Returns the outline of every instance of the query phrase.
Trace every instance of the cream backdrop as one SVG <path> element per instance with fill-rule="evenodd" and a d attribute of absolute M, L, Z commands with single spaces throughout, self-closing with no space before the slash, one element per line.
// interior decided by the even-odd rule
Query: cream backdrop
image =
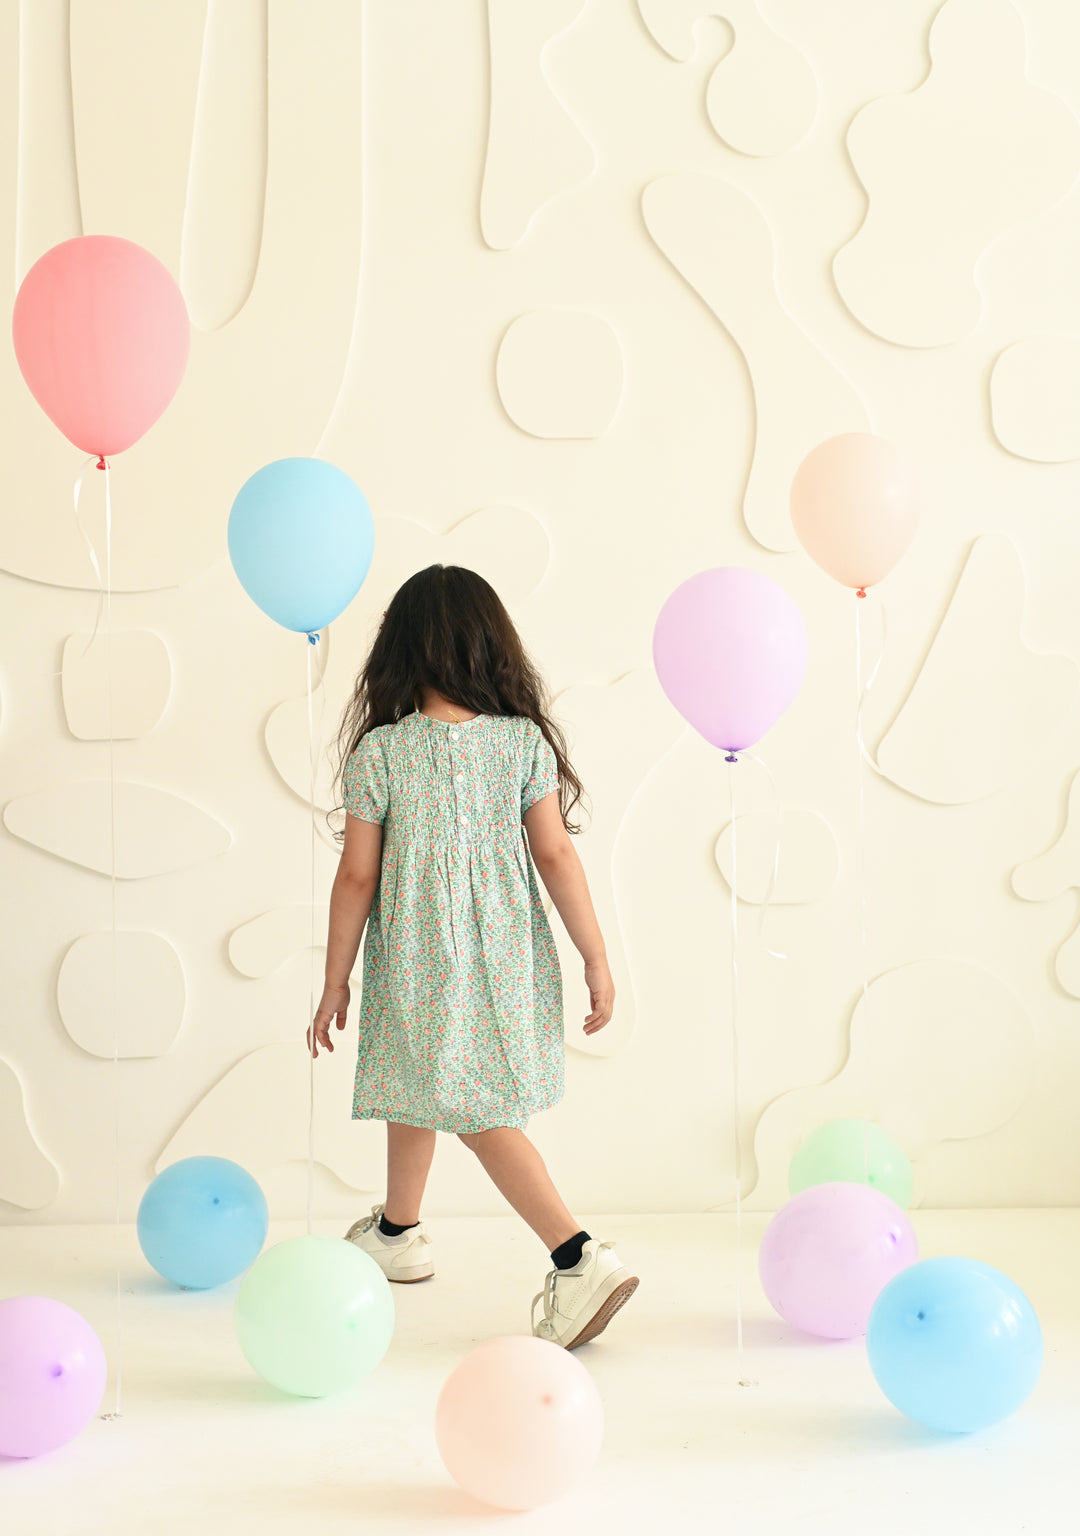
<path fill-rule="evenodd" d="M 114 466 L 119 992 L 115 1033 L 108 1005 L 107 763 L 95 578 L 70 508 L 80 458 L 33 405 L 4 342 L 0 627 L 4 1008 L 0 1031 L 0 1213 L 10 1222 L 108 1220 L 115 1203 L 114 1087 L 119 1083 L 120 1196 L 127 1217 L 157 1166 L 197 1150 L 237 1157 L 261 1178 L 279 1215 L 304 1206 L 309 883 L 303 638 L 280 631 L 245 598 L 224 555 L 226 513 L 241 482 L 270 458 L 318 453 L 355 476 L 377 515 L 376 559 L 367 587 L 323 642 L 322 728 L 331 726 L 388 592 L 433 559 L 472 564 L 497 583 L 549 678 L 595 808 L 580 846 L 606 930 L 620 996 L 611 1029 L 586 1042 L 580 968 L 562 938 L 568 1009 L 568 1094 L 534 1129 L 557 1178 L 578 1210 L 708 1210 L 732 1201 L 727 768 L 669 709 L 650 670 L 651 624 L 673 586 L 709 564 L 747 563 L 784 584 L 806 615 L 812 657 L 801 698 L 761 745 L 784 811 L 778 897 L 758 929 L 776 807 L 759 766 L 739 765 L 743 1133 L 752 1203 L 775 1206 L 799 1135 L 831 1114 L 873 1114 L 912 1151 L 924 1204 L 1073 1204 L 1080 1196 L 1075 1099 L 1080 1064 L 1079 715 L 1080 428 L 1080 11 L 1064 0 L 344 0 L 13 0 L 0 6 L 0 253 L 7 295 L 49 245 L 82 232 L 116 232 L 149 246 L 182 282 L 195 327 L 189 375 L 164 419 Z M 926 489 L 913 550 L 880 591 L 889 618 L 884 660 L 865 712 L 865 951 L 854 708 L 854 601 L 793 547 L 786 493 L 797 462 L 822 437 L 869 427 L 909 449 Z M 360 1212 L 381 1195 L 381 1128 L 348 1120 L 353 1035 L 317 1070 L 317 1201 L 323 1215 Z M 501 1209 L 468 1154 L 448 1141 L 432 1176 L 433 1214 Z M 102 477 L 90 474 L 83 503 L 89 534 L 102 545 Z M 318 845 L 318 901 L 326 903 L 336 853 Z M 877 653 L 881 602 L 864 613 L 867 664 Z"/>

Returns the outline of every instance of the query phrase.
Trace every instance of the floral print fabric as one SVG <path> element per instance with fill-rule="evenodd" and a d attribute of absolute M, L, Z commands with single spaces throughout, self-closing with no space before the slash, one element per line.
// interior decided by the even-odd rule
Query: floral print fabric
<path fill-rule="evenodd" d="M 344 767 L 344 800 L 348 813 L 384 827 L 381 873 L 366 932 L 354 1118 L 387 1120 L 455 1133 L 524 1126 L 530 1116 L 562 1098 L 564 1067 L 562 988 L 558 956 L 521 826 L 524 811 L 558 787 L 555 754 L 535 723 L 523 717 L 482 716 L 454 725 L 416 713 L 366 734 Z"/>

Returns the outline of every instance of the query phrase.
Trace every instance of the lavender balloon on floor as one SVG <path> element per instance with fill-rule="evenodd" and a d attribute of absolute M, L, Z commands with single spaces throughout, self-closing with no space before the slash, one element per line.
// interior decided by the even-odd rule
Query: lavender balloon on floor
<path fill-rule="evenodd" d="M 774 1216 L 762 1240 L 759 1261 L 760 1278 L 771 1305 L 787 1321 L 803 1331 L 823 1338 L 844 1339 L 865 1334 L 873 1305 L 886 1284 L 919 1258 L 916 1239 L 908 1217 L 891 1199 L 868 1186 L 839 1182 L 813 1186 L 793 1198 Z"/>
<path fill-rule="evenodd" d="M 0 1455 L 16 1458 L 34 1457 L 56 1449 L 75 1437 L 96 1413 L 104 1394 L 107 1374 L 105 1355 L 95 1330 L 80 1314 L 59 1301 L 39 1296 L 18 1296 L 0 1300 Z"/>

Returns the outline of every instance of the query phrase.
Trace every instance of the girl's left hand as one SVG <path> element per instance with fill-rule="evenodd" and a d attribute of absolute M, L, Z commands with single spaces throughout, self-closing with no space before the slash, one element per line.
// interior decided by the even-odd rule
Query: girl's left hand
<path fill-rule="evenodd" d="M 589 990 L 591 1009 L 584 1022 L 584 1031 L 588 1036 L 603 1028 L 611 1019 L 614 1002 L 614 987 L 608 963 L 604 960 L 585 963 L 585 979 Z"/>
<path fill-rule="evenodd" d="M 307 1045 L 313 1056 L 317 1058 L 319 1045 L 332 1054 L 334 1048 L 329 1036 L 329 1029 L 336 1016 L 337 1029 L 345 1029 L 347 1012 L 350 1001 L 350 990 L 347 984 L 342 987 L 325 987 L 312 1026 L 307 1033 Z"/>

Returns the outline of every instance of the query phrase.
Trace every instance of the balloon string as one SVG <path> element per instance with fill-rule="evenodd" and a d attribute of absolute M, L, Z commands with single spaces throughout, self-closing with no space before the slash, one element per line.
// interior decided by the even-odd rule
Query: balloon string
<path fill-rule="evenodd" d="M 110 896 L 110 1010 L 113 1028 L 113 1051 L 112 1055 L 115 1225 L 115 1317 L 116 1363 L 114 1408 L 101 1417 L 109 1421 L 122 1416 L 123 1344 L 121 1248 L 122 1225 L 121 1154 L 121 1121 L 122 1105 L 120 1063 L 118 994 L 117 853 L 117 803 L 115 757 L 113 631 L 112 608 L 112 516 L 110 466 L 102 455 L 89 458 L 75 480 L 73 501 L 76 524 L 86 546 L 99 587 L 99 601 L 94 627 L 83 653 L 84 657 L 94 643 L 103 624 L 106 649 L 106 710 L 108 766 L 108 825 Z M 82 522 L 79 511 L 85 473 L 93 465 L 105 473 L 105 558 L 104 573 L 95 547 Z"/>
<path fill-rule="evenodd" d="M 84 657 L 96 639 L 101 625 L 106 599 L 106 584 L 96 548 L 83 523 L 80 513 L 80 503 L 86 472 L 91 468 L 104 467 L 106 475 L 106 511 L 107 523 L 110 515 L 108 484 L 109 473 L 107 464 L 95 455 L 86 460 L 74 482 L 73 507 L 76 526 L 86 546 L 90 563 L 98 585 L 98 603 L 93 630 L 83 650 Z M 107 525 L 106 532 L 107 539 L 110 531 Z"/>
<path fill-rule="evenodd" d="M 313 708 L 313 687 L 322 688 L 325 671 L 325 665 L 318 649 L 320 634 L 313 632 L 306 635 L 309 643 L 306 649 L 306 694 L 309 761 L 310 875 L 309 1009 L 311 1046 L 309 1054 L 307 1166 L 306 1211 L 306 1229 L 309 1236 L 312 1231 L 314 1184 L 315 1062 L 314 1020 L 316 1005 L 316 865 L 317 843 L 316 820 L 317 813 L 316 796 L 317 761 L 316 732 Z M 320 737 L 325 706 L 325 689 L 320 697 L 319 729 Z M 320 664 L 313 686 L 313 655 Z"/>
<path fill-rule="evenodd" d="M 880 635 L 878 657 L 864 685 L 862 678 L 862 605 L 857 602 L 855 610 L 857 703 L 856 708 L 856 740 L 860 759 L 871 767 L 879 776 L 884 776 L 875 756 L 866 745 L 863 727 L 863 712 L 866 701 L 876 682 L 884 660 L 888 629 L 886 608 L 881 601 L 877 600 L 877 609 L 880 619 Z"/>
<path fill-rule="evenodd" d="M 861 951 L 862 962 L 861 995 L 862 1005 L 865 1014 L 869 985 L 868 904 L 867 878 L 865 785 L 867 765 L 881 772 L 875 759 L 866 747 L 863 731 L 863 710 L 866 698 L 874 684 L 883 662 L 887 629 L 885 610 L 879 603 L 881 622 L 881 641 L 877 660 L 867 680 L 863 683 L 863 666 L 862 603 L 855 604 L 855 669 L 856 703 L 855 731 L 858 815 L 857 842 Z M 864 1184 L 870 1185 L 870 1119 L 864 1116 L 863 1155 Z"/>
<path fill-rule="evenodd" d="M 786 961 L 788 956 L 782 952 L 769 948 L 766 938 L 766 919 L 771 904 L 775 897 L 780 865 L 782 825 L 782 810 L 778 788 L 774 776 L 764 761 L 751 752 L 742 750 L 742 758 L 747 758 L 755 764 L 764 776 L 770 789 L 774 811 L 774 840 L 770 874 L 764 898 L 759 909 L 758 928 L 759 939 L 771 958 Z M 734 824 L 731 834 L 734 840 Z"/>
<path fill-rule="evenodd" d="M 314 1169 L 314 1132 L 315 1088 L 314 1069 L 316 1044 L 314 1030 L 315 1009 L 316 869 L 315 741 L 313 707 L 312 648 L 319 638 L 309 633 L 309 644 L 306 648 L 306 690 L 309 766 L 310 874 L 309 1014 L 310 1043 L 309 1058 L 306 1215 L 306 1230 L 309 1237 L 312 1232 Z"/>
<path fill-rule="evenodd" d="M 105 492 L 106 597 L 105 602 L 107 723 L 109 743 L 110 918 L 111 940 L 111 982 L 113 1021 L 114 1139 L 116 1228 L 117 1248 L 116 1295 L 117 1372 L 114 1415 L 121 1417 L 123 1361 L 121 1260 L 120 1242 L 122 1205 L 121 1176 L 121 1117 L 122 1107 L 119 1032 L 117 932 L 117 791 L 115 765 L 114 700 L 114 658 L 112 602 L 113 587 L 112 568 L 112 515 L 110 469 L 106 460 L 101 457 L 97 467 L 104 470 Z"/>
<path fill-rule="evenodd" d="M 741 1127 L 739 970 L 738 965 L 738 944 L 739 934 L 737 880 L 738 874 L 738 847 L 736 795 L 734 770 L 739 758 L 732 752 L 726 756 L 729 767 L 729 793 L 732 834 L 732 876 L 730 890 L 731 963 L 731 1040 L 734 1170 L 736 1219 L 735 1274 L 737 1379 L 739 1386 L 753 1385 L 745 1376 L 742 1279 L 743 1239 L 742 1204 L 743 1160 Z"/>

